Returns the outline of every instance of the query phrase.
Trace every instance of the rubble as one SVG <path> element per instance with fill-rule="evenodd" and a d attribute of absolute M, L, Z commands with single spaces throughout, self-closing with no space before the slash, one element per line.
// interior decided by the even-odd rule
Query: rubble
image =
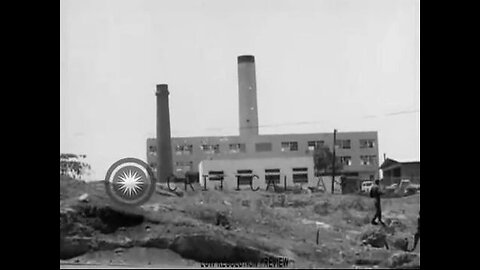
<path fill-rule="evenodd" d="M 87 203 L 89 202 L 89 198 L 88 200 L 89 195 L 86 193 L 82 194 L 78 199 L 79 201 Z"/>
<path fill-rule="evenodd" d="M 369 245 L 373 247 L 381 248 L 386 247 L 388 250 L 387 235 L 385 231 L 382 227 L 377 226 L 377 227 L 371 225 L 367 225 L 360 237 L 360 241 L 361 240 L 363 245 Z"/>
<path fill-rule="evenodd" d="M 76 257 L 81 255 L 87 252 L 91 249 L 91 244 L 92 238 L 90 237 L 67 236 L 62 236 L 61 234 L 60 239 L 60 259 L 68 259 Z"/>
<path fill-rule="evenodd" d="M 217 213 L 216 220 L 216 224 L 217 226 L 221 226 L 230 231 L 231 227 L 230 223 L 225 214 L 221 213 Z"/>
<path fill-rule="evenodd" d="M 178 195 L 172 192 L 160 189 L 156 189 L 156 193 L 160 195 L 167 196 L 169 196 L 174 197 Z"/>
<path fill-rule="evenodd" d="M 404 252 L 399 252 L 401 253 L 396 253 L 391 256 L 388 261 L 388 266 L 394 268 L 420 268 L 420 255 L 416 253 Z"/>
<path fill-rule="evenodd" d="M 397 236 L 393 237 L 392 243 L 391 246 L 392 246 L 396 249 L 404 251 L 408 251 L 409 242 L 407 237 L 403 236 Z"/>
<path fill-rule="evenodd" d="M 216 191 L 192 192 L 179 199 L 177 195 L 165 197 L 154 196 L 150 202 L 134 209 L 126 209 L 118 207 L 110 202 L 101 189 L 86 187 L 78 193 L 70 192 L 66 187 L 65 194 L 73 194 L 60 202 L 61 242 L 61 259 L 68 259 L 70 263 L 79 258 L 91 258 L 89 262 L 109 264 L 105 254 L 111 254 L 114 261 L 124 260 L 128 263 L 139 258 L 125 255 L 135 249 L 141 250 L 142 254 L 166 250 L 190 260 L 226 262 L 262 258 L 266 256 L 286 257 L 298 260 L 294 267 L 320 268 L 331 267 L 337 268 L 366 267 L 414 267 L 419 265 L 419 255 L 405 255 L 403 251 L 406 243 L 402 230 L 409 229 L 403 225 L 413 223 L 410 205 L 403 217 L 398 207 L 387 209 L 385 220 L 390 228 L 363 223 L 362 219 L 368 220 L 369 213 L 361 200 L 353 196 L 321 194 L 306 195 L 302 194 L 294 195 L 289 193 L 288 202 L 285 194 L 281 194 L 244 191 L 240 192 Z M 78 198 L 87 192 L 89 203 L 85 204 Z M 151 255 L 146 256 L 145 264 L 152 262 Z M 286 207 L 290 203 L 300 208 Z M 351 219 L 352 223 L 346 224 L 345 218 Z M 318 238 L 316 245 L 314 234 L 318 232 Z M 390 235 L 388 229 L 394 228 Z M 351 214 L 346 216 L 344 210 Z M 159 264 L 162 259 L 156 258 Z M 392 248 L 386 249 L 387 244 Z"/>
<path fill-rule="evenodd" d="M 325 201 L 315 204 L 313 211 L 317 214 L 323 216 L 325 216 L 329 214 L 330 212 L 329 208 L 331 207 L 330 201 L 326 200 Z"/>
<path fill-rule="evenodd" d="M 242 200 L 241 205 L 245 207 L 250 207 L 250 200 Z"/>

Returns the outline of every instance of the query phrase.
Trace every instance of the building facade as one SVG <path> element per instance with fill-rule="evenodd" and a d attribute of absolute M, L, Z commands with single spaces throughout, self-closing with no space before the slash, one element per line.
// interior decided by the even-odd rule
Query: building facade
<path fill-rule="evenodd" d="M 333 151 L 334 144 L 333 139 L 333 133 L 287 134 L 260 135 L 258 129 L 259 122 L 258 118 L 256 78 L 255 71 L 255 60 L 252 55 L 238 56 L 239 123 L 240 121 L 239 136 L 189 137 L 171 137 L 171 149 L 173 172 L 177 177 L 182 178 L 186 172 L 198 173 L 198 166 L 202 160 L 226 160 L 249 159 L 278 158 L 309 157 L 313 158 L 313 151 L 319 147 L 328 147 Z M 343 174 L 364 179 L 378 178 L 379 159 L 378 154 L 378 134 L 375 130 L 366 132 L 338 132 L 336 136 L 335 149 L 336 155 L 343 164 Z M 147 162 L 155 172 L 157 166 L 157 143 L 155 138 L 148 138 L 146 144 Z"/>
<path fill-rule="evenodd" d="M 200 162 L 198 169 L 201 176 L 200 183 L 203 187 L 206 181 L 206 187 L 210 189 L 218 188 L 220 184 L 224 189 L 233 189 L 237 188 L 237 180 L 242 184 L 242 178 L 237 179 L 237 175 L 254 175 L 252 185 L 253 188 L 258 188 L 265 189 L 269 183 L 284 187 L 285 186 L 290 187 L 298 185 L 312 186 L 316 186 L 318 181 L 315 181 L 314 172 L 313 159 L 308 157 L 277 157 L 275 158 L 257 158 L 213 160 L 204 160 Z M 214 180 L 210 177 L 202 177 L 209 174 L 211 172 L 223 172 L 223 184 L 217 180 Z M 246 182 L 239 188 L 251 188 Z"/>
<path fill-rule="evenodd" d="M 239 136 L 215 137 L 172 137 L 173 173 L 181 178 L 187 171 L 198 172 L 198 166 L 202 160 L 250 159 L 254 158 L 309 157 L 313 158 L 313 151 L 319 147 L 329 147 L 333 152 L 333 133 L 314 133 L 310 134 L 285 134 L 252 136 L 245 139 Z M 338 159 L 343 165 L 343 173 L 349 176 L 357 176 L 362 179 L 378 178 L 378 141 L 377 132 L 340 132 L 336 134 L 337 140 L 335 153 Z M 152 169 L 156 169 L 156 139 L 147 139 L 147 160 Z"/>
<path fill-rule="evenodd" d="M 406 179 L 410 180 L 411 182 L 416 184 L 420 184 L 420 161 L 406 162 L 401 162 L 391 159 L 387 158 L 382 164 L 380 168 L 382 171 L 383 177 L 382 181 L 384 185 L 399 184 L 401 180 Z"/>

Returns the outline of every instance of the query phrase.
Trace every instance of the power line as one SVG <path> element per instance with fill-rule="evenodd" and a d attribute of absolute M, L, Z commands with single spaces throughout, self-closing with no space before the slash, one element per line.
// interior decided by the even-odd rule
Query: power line
<path fill-rule="evenodd" d="M 206 131 L 210 131 L 233 130 L 244 129 L 272 127 L 290 126 L 303 125 L 322 124 L 326 122 L 322 121 L 302 121 L 300 122 L 279 123 L 273 124 L 266 124 L 254 126 L 244 127 L 240 127 L 240 128 L 232 126 L 226 127 L 228 126 L 218 127 L 210 127 L 202 130 Z M 407 114 L 412 114 L 420 112 L 420 111 L 421 110 L 418 109 L 414 110 L 408 110 L 393 112 L 385 114 L 379 115 L 371 115 L 360 117 L 353 117 L 359 119 L 368 119 L 382 117 L 389 117 Z"/>

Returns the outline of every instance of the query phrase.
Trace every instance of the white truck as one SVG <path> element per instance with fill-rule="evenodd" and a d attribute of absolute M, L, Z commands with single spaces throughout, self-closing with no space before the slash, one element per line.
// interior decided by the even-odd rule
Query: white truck
<path fill-rule="evenodd" d="M 370 188 L 371 189 L 373 185 L 373 181 L 363 181 L 361 185 L 361 191 L 366 193 L 370 192 Z"/>
<path fill-rule="evenodd" d="M 408 187 L 411 183 L 412 182 L 408 179 L 402 179 L 399 184 L 397 188 L 397 192 L 402 193 L 400 194 L 406 193 L 407 186 Z"/>

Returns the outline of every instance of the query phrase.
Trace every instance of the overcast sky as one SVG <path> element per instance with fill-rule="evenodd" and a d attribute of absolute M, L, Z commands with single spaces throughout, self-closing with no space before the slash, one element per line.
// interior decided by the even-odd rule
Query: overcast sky
<path fill-rule="evenodd" d="M 172 136 L 209 136 L 238 135 L 238 101 L 237 56 L 247 54 L 255 55 L 256 65 L 260 134 L 332 132 L 335 127 L 339 132 L 356 131 L 378 131 L 380 157 L 383 162 L 383 153 L 397 160 L 420 160 L 419 0 L 296 0 L 292 1 L 238 0 L 174 0 L 170 1 L 154 0 L 62 0 L 61 5 L 60 63 L 61 67 L 60 96 L 60 151 L 87 155 L 96 179 L 102 179 L 111 164 L 124 157 L 136 157 L 146 161 L 146 138 L 155 136 L 155 92 L 157 84 L 168 84 L 170 93 L 170 112 Z"/>

